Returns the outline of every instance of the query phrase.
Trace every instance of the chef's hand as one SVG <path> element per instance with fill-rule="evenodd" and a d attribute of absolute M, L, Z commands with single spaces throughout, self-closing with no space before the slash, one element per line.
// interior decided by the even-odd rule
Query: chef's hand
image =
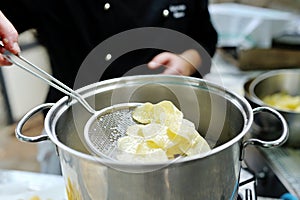
<path fill-rule="evenodd" d="M 2 54 L 5 50 L 5 49 L 13 53 L 13 54 L 17 54 L 20 52 L 20 48 L 18 44 L 18 33 L 14 27 L 11 23 L 4 15 L 0 10 L 0 40 L 3 44 L 0 47 L 0 66 L 7 65 L 11 65 L 11 63 L 4 58 Z"/>
<path fill-rule="evenodd" d="M 180 75 L 189 76 L 196 72 L 197 68 L 200 66 L 201 62 L 201 58 L 199 54 L 196 50 L 191 49 L 186 51 L 181 54 L 176 54 L 168 52 L 165 52 L 161 53 L 156 56 L 148 63 L 148 67 L 151 69 L 156 69 L 162 66 L 166 68 L 163 73 L 163 74 L 176 75 Z"/>

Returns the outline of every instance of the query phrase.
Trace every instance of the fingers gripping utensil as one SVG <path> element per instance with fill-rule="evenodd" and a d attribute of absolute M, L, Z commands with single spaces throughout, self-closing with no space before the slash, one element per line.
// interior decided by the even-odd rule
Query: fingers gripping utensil
<path fill-rule="evenodd" d="M 97 111 L 91 107 L 87 101 L 78 93 L 58 80 L 23 57 L 19 55 L 15 55 L 7 51 L 3 55 L 8 61 L 44 81 L 51 86 L 57 89 L 65 94 L 70 96 L 77 100 L 88 112 L 92 114 L 91 118 L 86 122 L 84 129 L 84 137 L 86 146 L 95 154 L 98 156 L 109 159 L 113 159 L 116 152 L 117 146 L 117 140 L 121 137 L 125 135 L 128 126 L 132 125 L 136 123 L 132 118 L 132 113 L 133 109 L 142 104 L 140 103 L 129 103 L 117 104 Z M 27 65 L 23 65 L 15 60 L 18 59 Z"/>

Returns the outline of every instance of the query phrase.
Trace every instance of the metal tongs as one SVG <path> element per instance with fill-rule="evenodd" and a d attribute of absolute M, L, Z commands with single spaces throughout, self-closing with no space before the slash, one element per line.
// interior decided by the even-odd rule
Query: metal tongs
<path fill-rule="evenodd" d="M 96 112 L 81 95 L 66 85 L 35 65 L 23 57 L 21 55 L 17 54 L 16 55 L 6 50 L 3 54 L 3 57 L 13 64 L 28 72 L 37 77 L 41 79 L 51 86 L 64 93 L 65 94 L 70 96 L 77 100 L 86 110 L 92 114 L 96 114 L 94 113 Z M 14 58 L 16 58 L 27 64 L 28 66 L 23 65 L 13 59 Z"/>

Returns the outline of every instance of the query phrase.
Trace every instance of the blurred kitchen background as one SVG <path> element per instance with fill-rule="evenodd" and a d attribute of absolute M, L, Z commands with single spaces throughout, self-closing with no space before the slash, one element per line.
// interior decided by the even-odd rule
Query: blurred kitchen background
<path fill-rule="evenodd" d="M 210 0 L 210 9 L 212 20 L 219 34 L 218 52 L 214 58 L 217 63 L 222 59 L 226 64 L 235 66 L 234 70 L 247 72 L 249 71 L 264 70 L 280 68 L 300 67 L 300 19 L 298 15 L 300 12 L 300 0 Z M 36 144 L 30 144 L 17 141 L 14 134 L 14 128 L 19 119 L 28 111 L 32 108 L 44 102 L 49 86 L 40 80 L 25 72 L 17 67 L 0 67 L 0 86 L 1 90 L 0 99 L 0 169 L 4 169 L 23 170 L 37 172 L 39 171 L 39 165 L 36 159 L 36 154 L 37 148 Z M 45 49 L 36 42 L 34 29 L 20 34 L 20 43 L 23 56 L 50 73 L 49 62 Z M 37 115 L 25 128 L 25 133 L 31 135 L 38 135 L 41 131 L 43 127 L 43 116 Z M 276 56 L 278 51 L 288 59 Z M 244 91 L 237 91 L 242 94 Z"/>

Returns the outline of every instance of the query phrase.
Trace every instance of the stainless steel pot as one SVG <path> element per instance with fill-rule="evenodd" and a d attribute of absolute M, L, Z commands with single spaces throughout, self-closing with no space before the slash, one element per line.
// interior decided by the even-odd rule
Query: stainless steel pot
<path fill-rule="evenodd" d="M 84 125 L 91 115 L 75 100 L 70 100 L 67 96 L 54 104 L 43 104 L 28 112 L 18 124 L 16 134 L 19 139 L 30 142 L 37 142 L 50 139 L 57 147 L 63 174 L 66 181 L 67 190 L 74 195 L 78 195 L 80 199 L 139 200 L 168 199 L 172 200 L 193 199 L 236 199 L 243 151 L 247 145 L 252 144 L 265 147 L 278 146 L 285 142 L 288 135 L 287 124 L 281 115 L 274 110 L 266 107 L 260 107 L 253 110 L 245 99 L 234 94 L 221 87 L 203 80 L 189 77 L 152 75 L 118 78 L 93 84 L 78 90 L 91 104 L 95 104 L 96 109 L 104 108 L 116 103 L 133 102 L 149 102 L 156 103 L 163 100 L 170 100 L 184 113 L 184 117 L 194 122 L 200 132 L 205 138 L 213 149 L 209 153 L 179 159 L 165 163 L 143 164 L 113 162 L 94 156 L 85 148 L 85 144 L 82 138 Z M 249 131 L 253 120 L 253 115 L 262 111 L 271 112 L 282 122 L 282 135 L 274 141 L 262 141 L 254 138 L 244 139 L 245 134 Z M 22 127 L 29 118 L 36 113 L 47 108 L 51 108 L 46 116 L 44 124 L 47 134 L 35 137 L 27 137 L 22 134 Z"/>
<path fill-rule="evenodd" d="M 265 96 L 273 94 L 279 92 L 286 92 L 290 95 L 295 96 L 300 96 L 300 70 L 292 69 L 294 70 L 286 70 L 275 70 L 264 73 L 255 78 L 248 83 L 248 93 L 247 91 L 248 98 L 253 106 L 271 106 L 264 103 L 262 100 Z M 288 124 L 289 130 L 289 137 L 285 145 L 291 147 L 300 147 L 300 113 L 292 111 L 282 110 L 274 108 L 285 118 Z M 263 129 L 269 129 L 275 134 L 280 128 L 278 121 L 271 116 L 265 116 L 257 121 L 258 126 L 265 125 Z"/>

